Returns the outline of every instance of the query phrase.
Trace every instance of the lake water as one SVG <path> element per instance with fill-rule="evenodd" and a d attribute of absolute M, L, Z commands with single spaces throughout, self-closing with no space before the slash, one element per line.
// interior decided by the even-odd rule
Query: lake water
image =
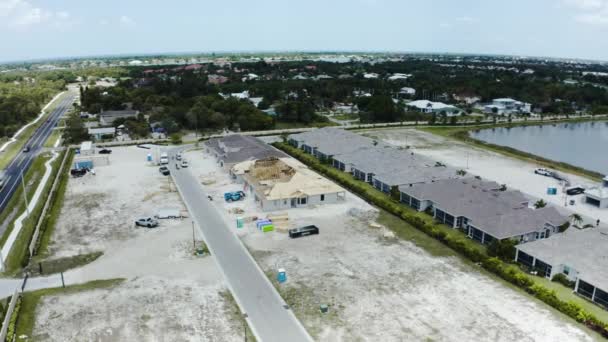
<path fill-rule="evenodd" d="M 500 128 L 484 129 L 471 132 L 471 136 L 477 139 L 494 144 L 506 146 L 537 155 L 549 159 L 567 163 L 604 174 L 608 174 L 608 122 L 583 122 L 581 123 L 571 123 L 549 124 L 533 126 L 522 126 L 510 128 Z"/>

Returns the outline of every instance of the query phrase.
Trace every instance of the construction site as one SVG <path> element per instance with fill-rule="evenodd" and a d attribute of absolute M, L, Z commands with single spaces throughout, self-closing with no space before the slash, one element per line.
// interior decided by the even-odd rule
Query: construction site
<path fill-rule="evenodd" d="M 508 340 L 569 340 L 592 341 L 597 337 L 564 316 L 490 276 L 479 268 L 460 258 L 445 246 L 373 207 L 360 198 L 334 184 L 335 193 L 342 193 L 339 200 L 321 203 L 308 201 L 292 207 L 290 202 L 280 209 L 266 210 L 261 201 L 272 194 L 277 185 L 291 183 L 298 173 L 307 174 L 312 183 L 298 183 L 279 195 L 288 198 L 313 193 L 306 185 L 314 189 L 317 181 L 330 182 L 292 158 L 281 156 L 279 151 L 262 153 L 263 157 L 236 160 L 228 154 L 218 153 L 212 146 L 185 152 L 184 157 L 190 161 L 190 170 L 205 188 L 213 205 L 221 215 L 227 226 L 238 236 L 313 338 L 319 341 L 398 340 L 470 340 L 485 341 Z M 288 230 L 308 226 L 318 227 L 318 234 L 295 239 L 289 237 Z M 242 197 L 227 200 L 226 193 L 242 193 Z M 228 156 L 232 162 L 229 168 L 221 161 Z M 395 230 L 400 230 L 405 239 L 395 237 Z"/>

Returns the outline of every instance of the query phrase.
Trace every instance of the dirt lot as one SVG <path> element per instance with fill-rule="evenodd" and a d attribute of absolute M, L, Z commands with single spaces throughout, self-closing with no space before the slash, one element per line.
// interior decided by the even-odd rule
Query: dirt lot
<path fill-rule="evenodd" d="M 321 235 L 292 240 L 281 232 L 261 233 L 250 223 L 237 232 L 261 266 L 273 278 L 276 274 L 276 269 L 283 266 L 288 272 L 288 283 L 279 286 L 282 295 L 315 338 L 320 341 L 400 341 L 404 340 L 477 341 L 589 341 L 595 339 L 571 320 L 553 311 L 543 304 L 532 299 L 483 273 L 473 265 L 466 263 L 441 246 L 436 246 L 434 251 L 426 251 L 410 241 L 397 240 L 385 228 L 374 228 L 369 225 L 377 219 L 377 211 L 355 196 L 348 194 L 346 202 L 319 207 L 286 210 L 292 227 L 315 223 L 320 229 Z M 236 217 L 266 217 L 255 205 L 250 197 L 243 201 L 227 204 L 222 200 L 222 192 L 240 189 L 240 185 L 232 183 L 226 173 L 218 167 L 213 158 L 198 151 L 185 154 L 191 164 L 191 168 L 214 193 L 214 203 L 223 214 L 226 221 L 234 230 Z M 329 314 L 320 314 L 318 308 L 320 304 L 329 304 Z M 244 213 L 236 214 L 229 212 L 236 207 L 242 209 Z"/>
<path fill-rule="evenodd" d="M 158 172 L 158 167 L 146 163 L 147 154 L 154 151 L 133 147 L 113 148 L 109 165 L 96 168 L 96 174 L 70 179 L 65 201 L 51 244 L 51 258 L 69 256 L 97 251 L 105 253 L 91 264 L 64 273 L 67 285 L 97 279 L 126 278 L 125 282 L 115 288 L 44 297 L 36 312 L 34 335 L 45 341 L 67 341 L 72 340 L 95 341 L 231 341 L 243 338 L 239 323 L 226 314 L 233 306 L 219 293 L 226 290 L 221 274 L 211 256 L 194 256 L 192 223 L 188 218 L 165 220 L 156 229 L 136 228 L 133 223 L 138 216 L 153 215 L 161 208 L 185 209 L 173 185 Z M 200 240 L 199 232 L 195 232 L 195 239 Z"/>

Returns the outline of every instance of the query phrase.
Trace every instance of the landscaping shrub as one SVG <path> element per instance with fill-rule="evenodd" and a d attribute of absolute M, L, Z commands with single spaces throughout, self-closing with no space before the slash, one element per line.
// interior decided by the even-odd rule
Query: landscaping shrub
<path fill-rule="evenodd" d="M 570 288 L 574 289 L 575 285 L 575 283 L 574 281 L 570 281 L 565 274 L 561 273 L 557 273 L 552 279 L 553 282 L 557 282 L 569 288 Z"/>

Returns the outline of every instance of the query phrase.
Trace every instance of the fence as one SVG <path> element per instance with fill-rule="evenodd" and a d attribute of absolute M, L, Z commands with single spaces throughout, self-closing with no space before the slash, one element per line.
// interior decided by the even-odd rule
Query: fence
<path fill-rule="evenodd" d="M 55 197 L 54 193 L 55 193 L 60 179 L 62 174 L 65 170 L 64 169 L 66 162 L 69 158 L 70 153 L 70 149 L 68 148 L 65 153 L 61 164 L 59 168 L 50 190 L 49 195 L 46 199 L 43 209 L 37 223 L 31 240 L 29 246 L 30 257 L 34 255 L 41 227 L 47 214 L 51 202 Z"/>
<path fill-rule="evenodd" d="M 11 300 L 6 312 L 6 314 L 2 323 L 2 326 L 0 330 L 0 341 L 5 341 L 7 336 L 11 318 L 15 309 L 17 302 L 21 295 L 21 293 L 18 288 L 17 288 L 11 298 Z"/>

